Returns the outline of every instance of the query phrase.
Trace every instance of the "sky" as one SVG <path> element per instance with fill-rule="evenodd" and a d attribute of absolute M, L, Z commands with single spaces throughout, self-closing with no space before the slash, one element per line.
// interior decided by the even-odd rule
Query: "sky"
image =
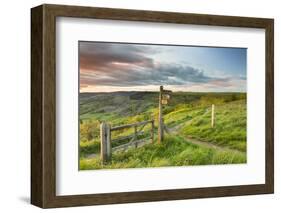
<path fill-rule="evenodd" d="M 177 91 L 206 92 L 246 92 L 246 77 L 247 55 L 247 49 L 243 48 L 234 48 L 187 46 L 157 45 L 144 44 L 115 43 L 97 42 L 84 42 L 79 41 L 80 92 L 102 92 L 125 91 L 158 91 L 161 84 L 166 89 Z"/>

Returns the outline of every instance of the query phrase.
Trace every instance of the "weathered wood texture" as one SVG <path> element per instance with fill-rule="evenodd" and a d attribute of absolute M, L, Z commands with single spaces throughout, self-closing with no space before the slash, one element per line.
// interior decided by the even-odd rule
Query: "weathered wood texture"
<path fill-rule="evenodd" d="M 107 148 L 106 157 L 108 161 L 111 160 L 112 149 L 111 142 L 111 126 L 112 125 L 108 124 L 106 126 L 106 146 Z"/>
<path fill-rule="evenodd" d="M 138 122 L 130 124 L 120 126 L 112 127 L 108 133 L 110 136 L 112 131 L 116 131 L 128 128 L 134 128 L 134 133 L 130 135 L 117 138 L 113 139 L 114 140 L 109 140 L 108 145 L 112 151 L 116 151 L 125 150 L 133 145 L 136 149 L 137 148 L 139 144 L 143 144 L 146 141 L 150 139 L 153 143 L 154 133 L 154 120 L 150 120 L 148 121 Z M 138 139 L 137 137 L 141 135 L 143 135 L 146 133 L 145 132 L 141 130 L 148 124 L 152 123 L 151 124 L 150 136 L 147 138 Z M 117 142 L 123 140 L 127 140 L 125 139 L 130 139 L 130 141 L 128 143 L 112 148 L 111 149 L 112 145 L 113 142 Z M 102 142 L 102 137 L 101 139 L 101 144 Z M 137 128 L 140 127 L 140 129 Z"/>
<path fill-rule="evenodd" d="M 150 137 L 146 137 L 148 138 L 138 139 L 140 140 L 135 140 L 125 144 L 123 144 L 119 146 L 112 148 L 113 152 L 118 151 L 124 151 L 130 147 L 135 147 L 136 149 L 139 145 L 146 144 L 144 143 L 148 141 L 152 138 Z"/>
<path fill-rule="evenodd" d="M 215 125 L 215 106 L 216 105 L 212 104 L 211 111 L 211 127 L 213 128 Z"/>
<path fill-rule="evenodd" d="M 107 134 L 106 127 L 106 123 L 104 122 L 103 121 L 100 125 L 100 145 L 101 143 L 100 148 L 100 158 L 102 163 L 106 163 L 107 159 L 107 141 L 106 132 Z"/>
<path fill-rule="evenodd" d="M 154 123 L 154 119 L 151 123 L 151 143 L 155 142 L 154 141 L 154 129 L 155 127 Z"/>
<path fill-rule="evenodd" d="M 111 143 L 115 143 L 123 140 L 132 139 L 134 136 L 135 138 L 135 133 L 127 136 L 125 136 L 119 137 L 111 140 Z M 138 130 L 137 135 L 144 135 L 145 132 L 143 131 L 139 131 Z"/>
<path fill-rule="evenodd" d="M 42 164 L 44 148 L 43 150 L 43 137 L 42 139 L 43 128 L 42 123 L 43 119 L 42 115 L 43 111 L 42 94 L 42 78 L 43 54 L 42 56 L 43 48 L 43 8 L 44 7 L 40 6 L 33 11 L 31 18 L 31 78 L 31 132 L 32 130 L 31 142 L 31 203 L 38 206 L 43 206 L 44 202 L 43 172 L 43 168 Z"/>
<path fill-rule="evenodd" d="M 130 124 L 123 125 L 114 127 L 111 128 L 111 131 L 115 131 L 127 128 L 138 126 L 144 125 L 152 122 L 154 120 L 147 120 L 149 121 L 138 122 Z"/>
<path fill-rule="evenodd" d="M 31 203 L 42 208 L 71 206 L 139 202 L 183 199 L 256 194 L 273 193 L 274 189 L 274 75 L 274 23 L 272 19 L 241 17 L 208 15 L 176 13 L 148 11 L 116 9 L 83 7 L 59 5 L 45 5 L 47 4 L 32 8 L 31 13 L 31 129 Z M 265 29 L 266 33 L 266 136 L 266 184 L 219 187 L 214 187 L 187 189 L 179 189 L 133 192 L 57 196 L 56 191 L 56 98 L 56 57 L 55 53 L 56 49 L 55 43 L 56 33 L 56 17 L 91 18 L 102 19 L 166 23 L 187 24 L 236 27 L 259 28 Z"/>
<path fill-rule="evenodd" d="M 162 100 L 163 90 L 163 86 L 160 86 L 159 97 L 159 102 L 158 119 L 158 141 L 159 145 L 164 139 L 164 130 L 163 117 Z"/>
<path fill-rule="evenodd" d="M 110 161 L 111 159 L 111 154 L 112 150 L 111 145 L 111 128 L 110 124 L 105 123 L 107 122 L 102 122 L 100 125 L 100 158 L 102 163 L 104 164 Z"/>

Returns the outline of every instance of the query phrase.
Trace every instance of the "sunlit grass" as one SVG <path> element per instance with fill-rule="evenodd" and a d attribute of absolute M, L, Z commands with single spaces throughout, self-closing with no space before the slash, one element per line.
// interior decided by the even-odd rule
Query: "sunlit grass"
<path fill-rule="evenodd" d="M 134 168 L 157 167 L 180 166 L 202 165 L 219 164 L 235 164 L 246 163 L 246 153 L 241 152 L 237 152 L 229 150 L 218 150 L 197 145 L 195 145 L 180 137 L 172 136 L 167 136 L 162 144 L 155 143 L 146 145 L 137 149 L 130 149 L 125 152 L 119 152 L 113 153 L 112 157 L 112 161 L 108 164 L 102 165 L 99 158 L 94 158 L 90 159 L 82 158 L 80 160 L 80 169 L 83 170 L 91 169 Z"/>
<path fill-rule="evenodd" d="M 187 124 L 182 128 L 181 133 L 182 135 L 191 137 L 206 141 L 211 142 L 218 145 L 225 146 L 242 151 L 246 151 L 246 100 L 241 100 L 243 101 L 238 101 L 216 106 L 215 111 L 215 125 L 212 129 L 211 124 L 211 111 L 202 117 L 195 117 L 191 123 Z"/>
<path fill-rule="evenodd" d="M 164 121 L 167 127 L 172 131 L 169 137 L 166 133 L 165 141 L 160 145 L 156 143 L 147 145 L 136 149 L 132 148 L 125 152 L 115 152 L 112 157 L 112 161 L 106 165 L 101 165 L 100 161 L 98 156 L 88 159 L 87 157 L 92 154 L 99 155 L 100 151 L 100 122 L 104 121 L 114 126 L 134 123 L 153 119 L 155 122 L 155 141 L 157 140 L 158 116 L 158 93 L 136 94 L 136 100 L 125 95 L 109 95 L 106 97 L 100 96 L 93 100 L 85 96 L 80 103 L 80 170 L 90 169 L 115 168 L 138 168 L 151 167 L 205 165 L 214 164 L 221 164 L 246 163 L 246 123 L 247 119 L 246 100 L 246 94 L 186 93 L 172 93 L 172 98 L 170 103 L 163 107 Z M 188 138 L 191 138 L 212 143 L 219 147 L 227 147 L 227 149 L 218 149 L 196 145 L 188 142 Z M 112 139 L 129 135 L 134 133 L 134 128 L 129 128 L 112 132 Z M 215 103 L 215 110 L 216 114 L 215 127 L 211 128 L 211 105 Z M 142 137 L 147 137 L 150 133 L 151 124 L 147 124 L 143 129 L 145 133 Z M 125 143 L 130 140 L 123 141 L 112 143 L 112 148 Z"/>

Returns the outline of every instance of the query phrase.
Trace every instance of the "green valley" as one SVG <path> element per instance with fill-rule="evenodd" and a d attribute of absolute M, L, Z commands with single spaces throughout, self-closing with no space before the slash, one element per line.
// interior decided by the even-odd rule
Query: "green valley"
<path fill-rule="evenodd" d="M 80 170 L 97 169 L 128 168 L 161 167 L 164 166 L 180 166 L 222 164 L 235 164 L 246 163 L 247 143 L 246 126 L 247 122 L 246 93 L 206 93 L 184 92 L 175 92 L 171 93 L 169 103 L 163 107 L 163 117 L 166 130 L 163 142 L 160 145 L 157 141 L 158 115 L 158 92 L 149 92 L 134 91 L 130 92 L 94 93 L 80 93 L 80 142 Z M 100 160 L 100 122 L 108 122 L 112 127 L 140 122 L 148 120 L 155 120 L 154 139 L 153 143 L 150 141 L 137 148 L 131 147 L 126 150 L 113 152 L 111 161 L 103 165 Z M 112 138 L 123 137 L 130 135 L 134 132 L 134 127 L 122 130 L 112 132 Z M 144 138 L 151 133 L 148 125 L 142 129 L 142 135 L 138 135 L 138 139 Z M 215 124 L 213 128 L 211 125 L 211 106 L 215 105 Z M 113 148 L 129 142 L 129 138 L 124 140 L 111 143 Z"/>

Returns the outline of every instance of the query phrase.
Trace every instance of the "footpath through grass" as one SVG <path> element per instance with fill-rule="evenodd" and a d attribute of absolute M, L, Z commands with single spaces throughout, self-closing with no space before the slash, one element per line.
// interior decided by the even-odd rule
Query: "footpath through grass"
<path fill-rule="evenodd" d="M 242 100 L 238 101 L 232 102 L 221 105 L 216 105 L 215 112 L 215 125 L 212 129 L 210 126 L 211 122 L 211 111 L 201 116 L 194 117 L 192 122 L 185 124 L 181 130 L 180 130 L 179 134 L 186 136 L 213 143 L 220 146 L 224 146 L 246 152 L 246 123 L 247 119 L 246 114 L 246 100 Z"/>
<path fill-rule="evenodd" d="M 246 139 L 247 141 L 246 130 L 247 113 L 246 104 L 246 94 L 235 93 L 231 94 L 217 93 L 193 93 L 177 92 L 173 93 L 170 103 L 163 108 L 164 122 L 170 132 L 170 136 L 166 135 L 165 140 L 162 144 L 149 144 L 136 149 L 133 148 L 125 152 L 113 152 L 112 161 L 107 165 L 102 166 L 99 159 L 100 147 L 100 122 L 104 121 L 116 126 L 155 119 L 155 136 L 157 135 L 158 121 L 158 93 L 140 92 L 105 94 L 85 94 L 80 101 L 80 170 L 92 169 L 127 168 L 141 168 L 150 167 L 173 166 L 205 165 L 214 164 L 227 164 L 246 163 Z M 112 132 L 112 140 L 135 133 L 133 128 Z M 191 138 L 221 147 L 221 149 L 218 149 L 191 143 Z M 215 103 L 215 127 L 211 128 L 211 105 Z M 129 141 L 127 140 L 112 143 L 113 148 Z M 143 137 L 150 133 L 150 126 L 146 125 L 143 130 L 145 133 Z M 95 156 L 89 159 L 89 155 Z"/>

